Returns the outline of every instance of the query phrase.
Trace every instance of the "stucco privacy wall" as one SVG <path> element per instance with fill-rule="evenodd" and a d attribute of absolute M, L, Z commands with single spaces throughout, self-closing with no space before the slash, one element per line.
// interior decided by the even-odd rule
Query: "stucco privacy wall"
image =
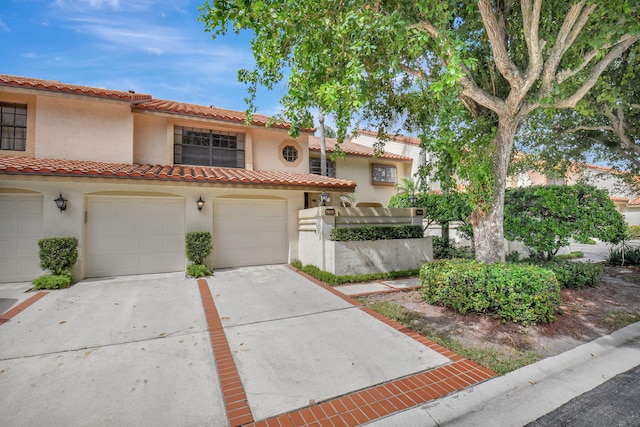
<path fill-rule="evenodd" d="M 302 210 L 298 213 L 299 259 L 302 263 L 314 265 L 323 270 L 337 275 L 362 274 L 414 269 L 433 259 L 432 238 L 405 239 L 370 241 L 338 242 L 330 240 L 331 230 L 336 227 L 353 227 L 367 225 L 387 226 L 405 224 L 422 225 L 422 209 L 349 208 L 334 208 L 320 207 Z"/>
<path fill-rule="evenodd" d="M 70 159 L 133 164 L 133 116 L 128 102 L 91 99 L 87 100 L 76 97 L 54 96 L 38 96 L 35 114 L 36 145 L 35 156 L 41 158 Z"/>
<path fill-rule="evenodd" d="M 36 177 L 21 176 L 0 179 L 0 194 L 14 193 L 16 189 L 36 192 L 43 195 L 43 237 L 54 236 L 76 236 L 79 240 L 79 258 L 73 273 L 76 279 L 87 277 L 87 263 L 85 258 L 86 236 L 85 214 L 88 198 L 94 195 L 109 196 L 125 196 L 134 198 L 155 197 L 174 197 L 184 200 L 184 231 L 209 231 L 213 233 L 213 203 L 215 198 L 226 197 L 234 197 L 260 200 L 255 195 L 256 190 L 249 188 L 224 188 L 189 185 L 168 185 L 164 182 L 143 184 L 116 179 L 86 178 L 61 178 L 47 181 L 37 180 Z M 298 254 L 297 233 L 297 211 L 305 206 L 301 191 L 262 189 L 260 193 L 262 198 L 280 199 L 286 200 L 287 210 L 287 235 L 289 260 L 297 258 Z M 66 211 L 60 213 L 53 200 L 61 193 L 68 200 Z M 197 211 L 196 200 L 200 197 L 206 202 L 202 211 Z M 212 256 L 207 263 L 211 266 Z"/>

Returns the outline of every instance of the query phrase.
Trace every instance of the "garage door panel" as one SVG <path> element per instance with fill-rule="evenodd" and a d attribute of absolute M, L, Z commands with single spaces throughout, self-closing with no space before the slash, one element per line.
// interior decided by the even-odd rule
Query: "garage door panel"
<path fill-rule="evenodd" d="M 216 268 L 283 263 L 288 262 L 287 215 L 286 201 L 282 200 L 214 200 L 214 263 Z"/>
<path fill-rule="evenodd" d="M 0 254 L 0 282 L 30 281 L 42 274 L 39 264 L 38 247 L 37 242 L 42 237 L 42 223 L 43 197 L 39 195 L 0 195 Z"/>
<path fill-rule="evenodd" d="M 87 228 L 88 275 L 92 277 L 110 275 L 128 275 L 180 271 L 184 270 L 184 199 L 163 198 L 89 197 L 89 216 Z"/>

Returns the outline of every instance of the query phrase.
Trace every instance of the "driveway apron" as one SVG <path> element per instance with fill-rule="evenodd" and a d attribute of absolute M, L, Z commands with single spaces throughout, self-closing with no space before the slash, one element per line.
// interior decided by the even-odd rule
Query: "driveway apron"
<path fill-rule="evenodd" d="M 285 266 L 275 266 L 250 267 L 217 271 L 208 283 L 246 394 L 246 398 L 254 420 L 262 420 L 312 405 L 323 401 L 451 363 L 451 359 L 372 316 L 348 298 L 342 298 Z"/>
<path fill-rule="evenodd" d="M 68 289 L 51 292 L 0 327 L 0 424 L 18 426 L 46 425 L 57 426 L 116 425 L 120 426 L 199 425 L 226 426 L 227 422 L 201 302 L 196 281 L 185 279 L 183 274 L 167 274 L 83 281 Z"/>

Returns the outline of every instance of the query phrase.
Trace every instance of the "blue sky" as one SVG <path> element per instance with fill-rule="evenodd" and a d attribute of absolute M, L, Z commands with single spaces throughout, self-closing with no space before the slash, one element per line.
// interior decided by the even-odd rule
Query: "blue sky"
<path fill-rule="evenodd" d="M 61 81 L 66 83 L 151 94 L 154 98 L 171 100 L 245 111 L 245 86 L 237 81 L 237 69 L 253 65 L 248 34 L 237 36 L 229 34 L 214 41 L 204 30 L 204 24 L 198 21 L 198 7 L 205 0 L 0 0 L 0 73 Z M 258 108 L 260 113 L 270 115 L 279 112 L 279 100 L 285 90 L 284 84 L 270 92 L 259 91 Z"/>

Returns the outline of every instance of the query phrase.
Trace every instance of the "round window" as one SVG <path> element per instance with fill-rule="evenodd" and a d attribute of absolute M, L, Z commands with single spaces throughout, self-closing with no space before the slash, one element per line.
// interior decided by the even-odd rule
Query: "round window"
<path fill-rule="evenodd" d="M 282 153 L 285 160 L 289 162 L 295 162 L 298 158 L 298 151 L 294 146 L 288 145 L 283 148 L 283 152 Z"/>

